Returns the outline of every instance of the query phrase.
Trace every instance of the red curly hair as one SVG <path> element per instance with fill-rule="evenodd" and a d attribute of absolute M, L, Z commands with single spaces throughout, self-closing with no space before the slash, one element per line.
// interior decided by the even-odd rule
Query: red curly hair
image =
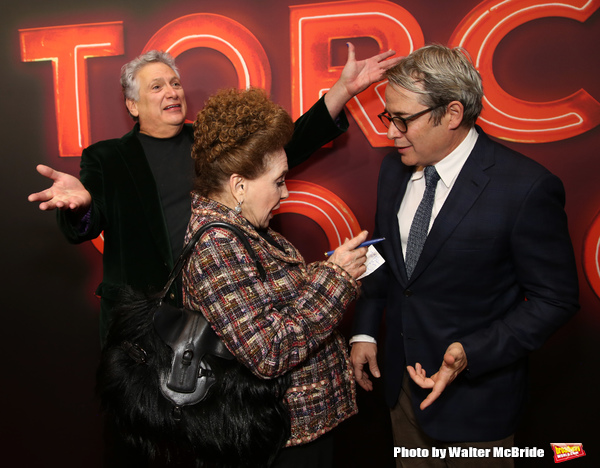
<path fill-rule="evenodd" d="M 197 115 L 194 125 L 194 143 L 192 149 L 192 156 L 195 160 L 195 173 L 194 190 L 203 196 L 219 193 L 230 176 L 235 173 L 249 179 L 254 179 L 262 174 L 266 169 L 267 156 L 285 146 L 292 137 L 294 125 L 290 116 L 280 105 L 273 103 L 262 89 L 251 88 L 246 90 L 226 89 L 219 92 L 208 99 L 204 107 Z"/>

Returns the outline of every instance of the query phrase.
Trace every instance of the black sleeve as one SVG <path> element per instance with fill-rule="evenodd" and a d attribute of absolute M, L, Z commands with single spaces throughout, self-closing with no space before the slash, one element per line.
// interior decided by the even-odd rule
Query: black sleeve
<path fill-rule="evenodd" d="M 295 122 L 295 129 L 291 141 L 286 145 L 285 149 L 288 159 L 288 164 L 290 169 L 307 160 L 314 152 L 346 131 L 349 125 L 344 110 L 334 121 L 331 117 L 322 97 L 305 113 Z"/>

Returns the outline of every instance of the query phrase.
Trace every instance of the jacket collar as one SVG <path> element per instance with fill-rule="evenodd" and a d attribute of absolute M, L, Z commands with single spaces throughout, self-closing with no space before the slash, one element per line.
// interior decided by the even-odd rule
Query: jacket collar
<path fill-rule="evenodd" d="M 162 258 L 169 268 L 173 267 L 174 261 L 170 247 L 170 239 L 156 182 L 140 142 L 137 136 L 139 132 L 139 125 L 137 122 L 133 129 L 119 140 L 117 147 L 118 152 L 129 172 L 131 181 L 135 188 L 138 195 L 138 202 L 148 225 L 148 229 Z M 193 132 L 190 125 L 184 125 L 183 132 Z"/>

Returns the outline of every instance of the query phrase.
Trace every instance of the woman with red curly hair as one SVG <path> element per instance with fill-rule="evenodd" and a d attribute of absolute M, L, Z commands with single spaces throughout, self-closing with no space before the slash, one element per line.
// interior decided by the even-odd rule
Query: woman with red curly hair
<path fill-rule="evenodd" d="M 332 466 L 332 442 L 329 431 L 357 412 L 354 381 L 344 339 L 336 329 L 348 304 L 358 296 L 359 286 L 356 280 L 365 270 L 366 247 L 356 248 L 366 239 L 366 231 L 343 244 L 325 261 L 306 264 L 298 250 L 282 236 L 269 228 L 272 213 L 289 194 L 285 182 L 288 167 L 284 147 L 293 134 L 293 122 L 285 110 L 268 99 L 264 91 L 257 89 L 240 90 L 230 89 L 211 97 L 196 118 L 193 151 L 196 167 L 195 189 L 192 195 L 192 215 L 187 234 L 187 239 L 202 226 L 213 221 L 224 221 L 242 229 L 265 271 L 264 277 L 260 276 L 243 244 L 231 231 L 219 227 L 211 228 L 200 238 L 183 273 L 184 303 L 187 308 L 202 311 L 214 330 L 238 361 L 261 379 L 276 379 L 286 375 L 290 384 L 282 397 L 289 416 L 290 428 L 274 467 Z"/>

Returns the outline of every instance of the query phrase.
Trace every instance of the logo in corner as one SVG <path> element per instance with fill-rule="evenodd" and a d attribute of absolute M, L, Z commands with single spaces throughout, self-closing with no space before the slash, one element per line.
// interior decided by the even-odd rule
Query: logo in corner
<path fill-rule="evenodd" d="M 554 459 L 555 463 L 560 463 L 572 459 L 581 457 L 586 455 L 581 443 L 550 443 L 551 447 L 554 453 Z"/>

